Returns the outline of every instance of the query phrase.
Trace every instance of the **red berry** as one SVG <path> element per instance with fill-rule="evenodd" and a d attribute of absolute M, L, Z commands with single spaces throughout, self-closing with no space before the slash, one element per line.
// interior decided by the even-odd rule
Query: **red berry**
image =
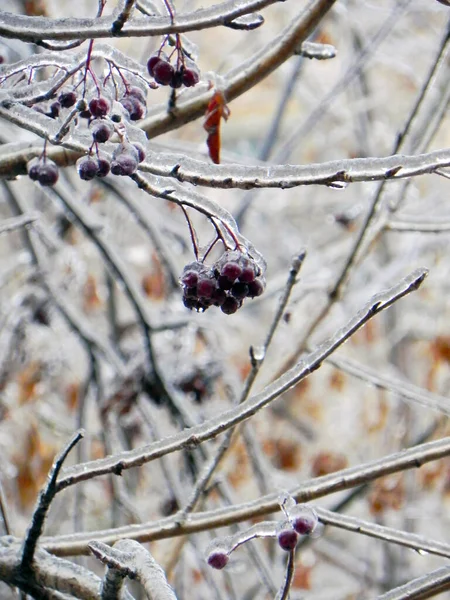
<path fill-rule="evenodd" d="M 111 173 L 115 175 L 123 176 L 127 176 L 132 174 L 136 171 L 137 167 L 137 161 L 133 157 L 126 154 L 121 154 L 112 161 L 111 166 Z"/>
<path fill-rule="evenodd" d="M 239 276 L 239 281 L 246 283 L 249 283 L 255 280 L 256 275 L 253 266 L 246 266 L 242 269 L 242 273 Z"/>
<path fill-rule="evenodd" d="M 140 102 L 144 104 L 146 104 L 146 96 L 144 92 L 139 87 L 135 86 L 128 88 L 128 95 L 136 98 Z"/>
<path fill-rule="evenodd" d="M 160 59 L 153 68 L 153 76 L 156 82 L 162 85 L 169 85 L 172 81 L 173 76 L 174 74 L 174 70 L 173 66 L 169 63 Z"/>
<path fill-rule="evenodd" d="M 231 293 L 236 299 L 241 300 L 248 296 L 249 290 L 249 286 L 246 284 L 242 282 L 238 282 L 234 283 L 231 289 Z"/>
<path fill-rule="evenodd" d="M 210 554 L 207 559 L 208 565 L 216 569 L 223 569 L 227 564 L 229 560 L 229 556 L 225 552 L 215 551 Z"/>
<path fill-rule="evenodd" d="M 226 291 L 231 289 L 233 285 L 233 281 L 232 281 L 227 277 L 220 275 L 217 280 L 219 288 Z"/>
<path fill-rule="evenodd" d="M 39 174 L 38 179 L 39 183 L 43 186 L 53 186 L 57 182 L 58 178 L 58 169 L 56 164 L 53 161 L 47 160 L 41 164 L 39 170 Z"/>
<path fill-rule="evenodd" d="M 233 314 L 239 309 L 242 304 L 242 302 L 232 297 L 227 297 L 221 306 L 221 309 L 223 313 L 228 315 Z"/>
<path fill-rule="evenodd" d="M 170 82 L 170 86 L 175 89 L 179 88 L 183 85 L 182 84 L 183 71 L 177 70 L 173 72 L 173 74 L 172 78 Z"/>
<path fill-rule="evenodd" d="M 240 276 L 242 272 L 242 268 L 238 263 L 234 261 L 229 262 L 225 263 L 221 270 L 221 275 L 227 277 L 230 281 L 234 281 Z"/>
<path fill-rule="evenodd" d="M 132 143 L 133 147 L 137 150 L 138 156 L 138 161 L 139 163 L 145 160 L 146 154 L 146 153 L 145 149 L 143 145 L 139 143 Z"/>
<path fill-rule="evenodd" d="M 91 124 L 91 131 L 93 139 L 98 143 L 104 143 L 108 141 L 113 131 L 111 124 L 105 121 L 93 121 Z"/>
<path fill-rule="evenodd" d="M 261 279 L 258 278 L 248 284 L 249 291 L 248 292 L 248 296 L 252 298 L 260 296 L 264 292 L 265 286 Z"/>
<path fill-rule="evenodd" d="M 183 71 L 182 78 L 182 82 L 184 86 L 188 87 L 192 87 L 196 85 L 199 81 L 199 76 L 197 72 L 191 69 L 186 69 Z"/>
<path fill-rule="evenodd" d="M 147 68 L 150 75 L 150 76 L 154 76 L 154 67 L 161 61 L 162 63 L 162 59 L 159 56 L 155 55 L 151 57 L 150 58 L 147 63 Z"/>
<path fill-rule="evenodd" d="M 215 283 L 212 279 L 208 278 L 199 278 L 197 285 L 197 291 L 199 298 L 211 298 L 212 295 L 215 289 Z"/>
<path fill-rule="evenodd" d="M 286 551 L 290 551 L 294 550 L 297 544 L 298 540 L 298 534 L 292 529 L 285 528 L 281 530 L 278 534 L 278 542 L 281 548 Z"/>
<path fill-rule="evenodd" d="M 191 270 L 187 270 L 189 271 L 184 272 L 181 278 L 181 282 L 188 287 L 193 287 L 197 285 L 198 278 L 198 274 L 197 271 Z"/>
<path fill-rule="evenodd" d="M 106 98 L 102 97 L 97 97 L 99 98 L 94 98 L 90 100 L 89 105 L 89 109 L 94 117 L 98 118 L 106 116 L 110 109 L 110 103 Z"/>
<path fill-rule="evenodd" d="M 69 108 L 75 105 L 77 98 L 76 94 L 72 91 L 68 91 L 70 92 L 61 92 L 58 97 L 58 100 L 60 104 L 63 108 Z"/>
<path fill-rule="evenodd" d="M 110 162 L 106 159 L 98 159 L 98 166 L 97 177 L 101 178 L 105 177 L 109 174 L 110 170 Z"/>
<path fill-rule="evenodd" d="M 79 161 L 77 165 L 77 169 L 79 177 L 83 180 L 88 181 L 92 180 L 97 175 L 98 171 L 98 162 L 90 157 L 85 157 Z"/>

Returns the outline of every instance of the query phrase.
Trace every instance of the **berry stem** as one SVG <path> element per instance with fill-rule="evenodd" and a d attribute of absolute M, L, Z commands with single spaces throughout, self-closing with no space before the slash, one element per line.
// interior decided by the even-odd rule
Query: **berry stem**
<path fill-rule="evenodd" d="M 186 210 L 182 204 L 178 205 L 180 206 L 183 212 L 187 222 L 189 229 L 195 257 L 198 262 L 199 251 L 198 250 L 198 245 L 196 239 L 196 234 L 192 224 Z"/>

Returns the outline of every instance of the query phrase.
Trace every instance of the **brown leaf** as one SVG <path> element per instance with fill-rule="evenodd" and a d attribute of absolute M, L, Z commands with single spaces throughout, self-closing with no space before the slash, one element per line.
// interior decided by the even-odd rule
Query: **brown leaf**
<path fill-rule="evenodd" d="M 328 452 L 319 452 L 313 460 L 311 471 L 313 476 L 317 477 L 329 474 L 340 470 L 346 467 L 348 463 L 347 458 L 343 454 Z"/>
<path fill-rule="evenodd" d="M 18 375 L 19 399 L 19 404 L 23 404 L 31 400 L 35 399 L 36 392 L 36 388 L 42 377 L 42 364 L 38 361 L 33 361 L 26 366 Z"/>

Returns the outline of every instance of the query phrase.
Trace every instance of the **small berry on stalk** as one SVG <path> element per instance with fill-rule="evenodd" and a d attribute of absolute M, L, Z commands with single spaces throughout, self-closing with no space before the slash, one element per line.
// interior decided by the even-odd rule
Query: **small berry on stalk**
<path fill-rule="evenodd" d="M 199 81 L 199 74 L 195 71 L 192 69 L 184 69 L 182 76 L 182 82 L 185 87 L 192 87 L 196 85 Z"/>
<path fill-rule="evenodd" d="M 128 176 L 132 174 L 136 171 L 137 167 L 137 162 L 132 156 L 125 154 L 121 154 L 114 159 L 111 163 L 111 173 L 115 175 L 122 176 Z"/>
<path fill-rule="evenodd" d="M 108 122 L 104 120 L 95 120 L 91 122 L 90 127 L 93 139 L 98 143 L 104 143 L 109 140 L 113 131 L 112 125 Z"/>
<path fill-rule="evenodd" d="M 109 174 L 110 170 L 110 163 L 107 159 L 99 158 L 98 161 L 98 166 L 97 177 L 101 178 L 105 177 Z"/>
<path fill-rule="evenodd" d="M 230 296 L 225 299 L 221 306 L 221 311 L 225 314 L 229 315 L 233 314 L 239 309 L 242 304 L 242 302 L 238 300 L 233 297 Z"/>
<path fill-rule="evenodd" d="M 174 69 L 172 65 L 166 61 L 160 60 L 153 68 L 153 76 L 156 82 L 162 85 L 170 85 L 174 74 Z"/>
<path fill-rule="evenodd" d="M 182 70 L 175 70 L 173 74 L 172 78 L 170 82 L 170 86 L 175 89 L 177 89 L 181 87 L 182 86 L 183 72 Z"/>
<path fill-rule="evenodd" d="M 155 55 L 150 57 L 147 63 L 147 68 L 150 75 L 150 76 L 154 77 L 154 67 L 160 62 L 164 62 L 159 56 Z"/>
<path fill-rule="evenodd" d="M 242 267 L 235 261 L 231 261 L 224 264 L 221 270 L 221 276 L 227 277 L 230 281 L 234 281 L 242 274 Z"/>
<path fill-rule="evenodd" d="M 248 284 L 249 291 L 248 292 L 248 296 L 252 298 L 260 296 L 264 292 L 265 286 L 261 279 L 258 278 Z"/>
<path fill-rule="evenodd" d="M 59 116 L 61 105 L 59 101 L 54 101 L 50 106 L 49 116 L 52 118 L 56 118 Z"/>
<path fill-rule="evenodd" d="M 61 92 L 58 97 L 58 100 L 62 108 L 69 108 L 75 105 L 75 104 L 77 100 L 77 96 L 74 91 L 69 91 L 67 92 Z"/>
<path fill-rule="evenodd" d="M 231 293 L 236 299 L 241 300 L 245 298 L 249 293 L 249 286 L 246 284 L 242 282 L 237 282 L 235 283 L 234 283 L 231 289 Z"/>
<path fill-rule="evenodd" d="M 145 116 L 146 108 L 145 104 L 137 98 L 133 96 L 124 97 L 120 102 L 125 110 L 128 112 L 130 120 L 135 121 L 139 120 Z"/>
<path fill-rule="evenodd" d="M 207 559 L 208 565 L 216 569 L 223 569 L 227 565 L 229 560 L 229 556 L 224 552 L 219 551 L 215 551 L 210 554 Z"/>
<path fill-rule="evenodd" d="M 294 550 L 298 542 L 298 537 L 299 539 L 298 533 L 294 530 L 287 527 L 280 530 L 277 537 L 279 546 L 286 551 L 290 551 Z"/>
<path fill-rule="evenodd" d="M 138 156 L 137 157 L 139 163 L 145 160 L 146 156 L 146 152 L 144 146 L 141 144 L 137 142 L 132 144 L 133 146 L 137 151 Z"/>
<path fill-rule="evenodd" d="M 87 181 L 91 180 L 95 178 L 98 172 L 98 164 L 96 160 L 90 157 L 84 157 L 78 162 L 77 167 L 78 174 L 81 179 Z"/>
<path fill-rule="evenodd" d="M 128 95 L 134 97 L 138 100 L 143 104 L 146 104 L 146 96 L 142 89 L 136 86 L 135 86 L 128 88 Z"/>
<path fill-rule="evenodd" d="M 58 178 L 58 169 L 56 164 L 52 161 L 48 159 L 41 163 L 39 170 L 38 180 L 41 186 L 53 186 L 57 182 Z"/>
<path fill-rule="evenodd" d="M 36 181 L 38 181 L 39 177 L 39 173 L 41 164 L 40 159 L 36 158 L 32 160 L 27 164 L 28 177 L 29 176 L 31 180 Z"/>
<path fill-rule="evenodd" d="M 97 118 L 103 117 L 107 115 L 110 109 L 110 103 L 106 98 L 102 97 L 97 97 L 99 98 L 94 98 L 90 100 L 89 105 L 89 109 L 93 116 Z"/>

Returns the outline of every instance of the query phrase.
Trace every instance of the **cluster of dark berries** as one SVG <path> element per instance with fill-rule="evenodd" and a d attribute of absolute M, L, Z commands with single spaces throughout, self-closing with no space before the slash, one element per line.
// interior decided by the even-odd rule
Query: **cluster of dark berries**
<path fill-rule="evenodd" d="M 170 86 L 173 88 L 179 88 L 184 85 L 186 87 L 194 87 L 199 81 L 199 74 L 197 70 L 193 68 L 189 68 L 182 64 L 176 69 L 169 61 L 169 60 L 160 54 L 158 54 L 153 56 L 148 60 L 147 67 L 149 73 L 155 80 L 159 84 L 165 86 Z"/>
<path fill-rule="evenodd" d="M 31 180 L 39 182 L 41 186 L 52 186 L 58 181 L 58 167 L 53 161 L 45 157 L 37 158 L 30 161 L 27 165 L 28 174 Z"/>
<path fill-rule="evenodd" d="M 137 121 L 141 119 L 145 116 L 146 112 L 146 98 L 144 92 L 138 87 L 134 86 L 129 88 L 124 96 L 120 101 L 121 104 L 128 113 L 130 121 Z"/>
<path fill-rule="evenodd" d="M 186 308 L 205 311 L 211 306 L 219 306 L 224 314 L 233 314 L 241 307 L 245 298 L 253 298 L 261 295 L 265 288 L 265 279 L 259 267 L 251 257 L 245 256 L 240 252 L 236 250 L 225 252 L 218 261 L 209 267 L 198 261 L 186 266 L 180 279 L 183 289 L 183 301 Z"/>

